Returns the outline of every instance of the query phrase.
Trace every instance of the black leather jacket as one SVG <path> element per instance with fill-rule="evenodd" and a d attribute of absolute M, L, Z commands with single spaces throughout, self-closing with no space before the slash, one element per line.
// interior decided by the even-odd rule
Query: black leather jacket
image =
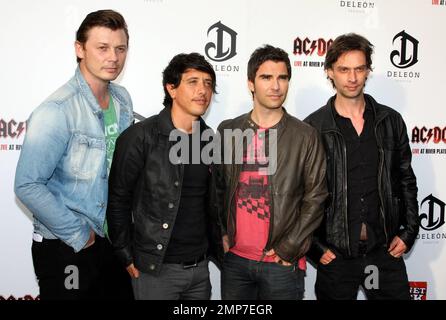
<path fill-rule="evenodd" d="M 274 249 L 278 256 L 286 261 L 295 262 L 304 255 L 310 247 L 313 232 L 321 223 L 323 215 L 323 204 L 327 196 L 325 177 L 326 166 L 324 149 L 316 131 L 310 126 L 285 112 L 284 115 L 275 128 L 277 129 L 277 159 L 271 159 L 270 162 L 276 160 L 277 168 L 275 173 L 271 175 L 270 186 L 271 205 L 270 212 L 270 227 L 268 240 L 264 251 Z M 218 166 L 216 171 L 217 189 L 219 204 L 218 210 L 224 234 L 228 235 L 230 246 L 233 246 L 236 232 L 236 208 L 235 197 L 242 165 L 238 164 L 223 164 Z M 225 130 L 241 129 L 243 131 L 250 128 L 255 128 L 255 124 L 250 119 L 250 112 L 234 119 L 223 121 L 217 130 L 223 136 Z M 232 154 L 235 155 L 236 142 L 231 144 Z"/>
<path fill-rule="evenodd" d="M 107 211 L 107 219 L 109 230 L 109 235 L 115 251 L 123 264 L 127 266 L 134 262 L 136 268 L 144 272 L 158 274 L 170 239 L 179 205 L 183 176 L 184 164 L 172 164 L 169 160 L 170 148 L 177 142 L 169 140 L 169 135 L 174 128 L 171 118 L 170 108 L 164 108 L 160 113 L 130 127 L 121 134 L 117 140 L 109 181 L 109 195 Z M 210 177 L 209 182 L 207 220 L 210 258 L 219 265 L 223 256 L 221 229 L 217 222 L 217 217 L 211 191 L 214 179 Z M 208 129 L 204 121 L 200 118 L 201 129 Z M 214 172 L 211 166 L 210 173 Z"/>
<path fill-rule="evenodd" d="M 380 216 L 384 227 L 383 230 L 388 246 L 395 236 L 399 236 L 407 246 L 407 252 L 412 246 L 418 233 L 419 227 L 416 177 L 411 166 L 411 152 L 405 124 L 400 114 L 394 110 L 378 103 L 370 95 L 365 94 L 366 103 L 372 107 L 375 117 L 374 129 L 379 151 L 378 182 L 378 188 L 380 203 Z M 347 182 L 346 147 L 344 139 L 336 124 L 333 114 L 332 109 L 336 96 L 332 96 L 326 105 L 310 115 L 304 121 L 312 125 L 320 132 L 327 156 L 327 181 L 329 196 L 327 200 L 324 221 L 315 234 L 309 256 L 316 264 L 327 248 L 334 248 L 345 257 L 351 256 L 347 211 Z"/>

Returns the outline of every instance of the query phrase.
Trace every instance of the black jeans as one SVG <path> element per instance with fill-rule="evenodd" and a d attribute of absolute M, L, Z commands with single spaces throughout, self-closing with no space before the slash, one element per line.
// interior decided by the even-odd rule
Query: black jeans
<path fill-rule="evenodd" d="M 192 267 L 184 268 L 182 264 L 168 263 L 163 264 L 159 275 L 153 275 L 148 273 L 140 272 L 140 278 L 132 279 L 133 289 L 135 299 L 140 300 L 209 300 L 211 296 L 211 288 L 210 277 L 207 258 Z"/>
<path fill-rule="evenodd" d="M 326 265 L 319 263 L 317 269 L 317 277 L 315 285 L 315 291 L 318 300 L 356 300 L 360 285 L 364 289 L 367 299 L 372 300 L 381 300 L 385 299 L 400 300 L 410 300 L 409 284 L 405 264 L 403 258 L 395 258 L 388 253 L 386 247 L 380 247 L 371 252 L 352 259 L 344 259 L 341 254 L 335 251 L 336 258 Z"/>
<path fill-rule="evenodd" d="M 96 240 L 94 244 L 88 248 L 75 253 L 73 249 L 60 240 L 51 240 L 45 239 L 41 242 L 33 241 L 32 248 L 32 254 L 35 271 L 39 286 L 41 300 L 69 300 L 92 299 L 121 299 L 126 300 L 133 299 L 130 277 L 124 267 L 120 265 L 117 259 L 113 254 L 111 245 L 107 239 L 96 236 Z"/>
<path fill-rule="evenodd" d="M 225 255 L 221 277 L 222 295 L 223 300 L 254 300 L 258 299 L 265 300 L 302 300 L 304 292 L 304 271 L 298 269 L 296 265 L 288 266 L 283 266 L 276 263 L 255 261 L 243 258 L 230 252 Z"/>

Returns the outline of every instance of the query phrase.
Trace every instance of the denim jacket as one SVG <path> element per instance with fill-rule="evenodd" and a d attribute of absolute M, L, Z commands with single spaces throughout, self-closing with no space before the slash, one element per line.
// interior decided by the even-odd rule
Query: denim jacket
<path fill-rule="evenodd" d="M 100 236 L 104 236 L 103 226 L 105 218 L 108 190 L 108 184 L 106 160 L 106 146 L 102 110 L 88 85 L 82 75 L 78 67 L 74 77 L 49 97 L 34 111 L 28 121 L 26 134 L 17 166 L 15 180 L 15 194 L 32 213 L 34 217 L 34 232 L 48 239 L 60 239 L 73 248 L 77 252 L 81 250 L 89 239 L 91 229 Z M 131 99 L 126 89 L 110 82 L 109 89 L 116 109 L 120 133 L 133 122 L 133 113 Z"/>

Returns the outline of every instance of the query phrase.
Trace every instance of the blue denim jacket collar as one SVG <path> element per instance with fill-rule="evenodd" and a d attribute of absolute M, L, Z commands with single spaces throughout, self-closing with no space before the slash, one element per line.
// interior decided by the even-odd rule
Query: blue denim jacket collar
<path fill-rule="evenodd" d="M 75 79 L 77 83 L 81 93 L 87 100 L 90 107 L 93 113 L 101 119 L 103 111 L 100 106 L 90 87 L 83 76 L 79 66 L 75 70 Z M 129 108 L 127 99 L 122 95 L 120 91 L 115 84 L 109 82 L 108 88 L 110 93 L 112 97 L 116 102 L 115 107 L 119 117 L 124 116 L 133 119 L 133 110 Z M 127 119 L 123 119 L 123 122 L 118 119 L 120 132 L 121 132 L 127 128 Z"/>
<path fill-rule="evenodd" d="M 82 74 L 79 66 L 78 66 L 75 72 L 75 78 L 82 94 L 87 100 L 88 101 L 88 105 L 92 108 L 93 113 L 97 115 L 98 114 L 102 112 L 102 111 L 99 105 L 95 96 L 94 96 L 90 87 L 86 81 Z"/>

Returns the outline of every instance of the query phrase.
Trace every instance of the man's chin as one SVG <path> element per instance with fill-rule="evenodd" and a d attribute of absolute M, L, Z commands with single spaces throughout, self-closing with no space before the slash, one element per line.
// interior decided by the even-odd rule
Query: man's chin
<path fill-rule="evenodd" d="M 103 80 L 108 81 L 112 81 L 114 80 L 119 76 L 120 72 L 106 72 L 102 74 L 102 76 Z"/>
<path fill-rule="evenodd" d="M 271 110 L 276 110 L 281 108 L 283 104 L 281 102 L 280 104 L 276 104 L 268 106 L 266 107 Z"/>
<path fill-rule="evenodd" d="M 353 93 L 349 92 L 351 93 L 345 93 L 345 92 L 341 95 L 345 97 L 345 98 L 354 99 L 361 97 L 363 93 L 362 91 L 358 91 L 360 92 Z"/>
<path fill-rule="evenodd" d="M 198 117 L 199 117 L 203 116 L 206 112 L 208 108 L 208 106 L 204 107 L 198 108 L 195 110 L 194 111 L 194 115 Z"/>

